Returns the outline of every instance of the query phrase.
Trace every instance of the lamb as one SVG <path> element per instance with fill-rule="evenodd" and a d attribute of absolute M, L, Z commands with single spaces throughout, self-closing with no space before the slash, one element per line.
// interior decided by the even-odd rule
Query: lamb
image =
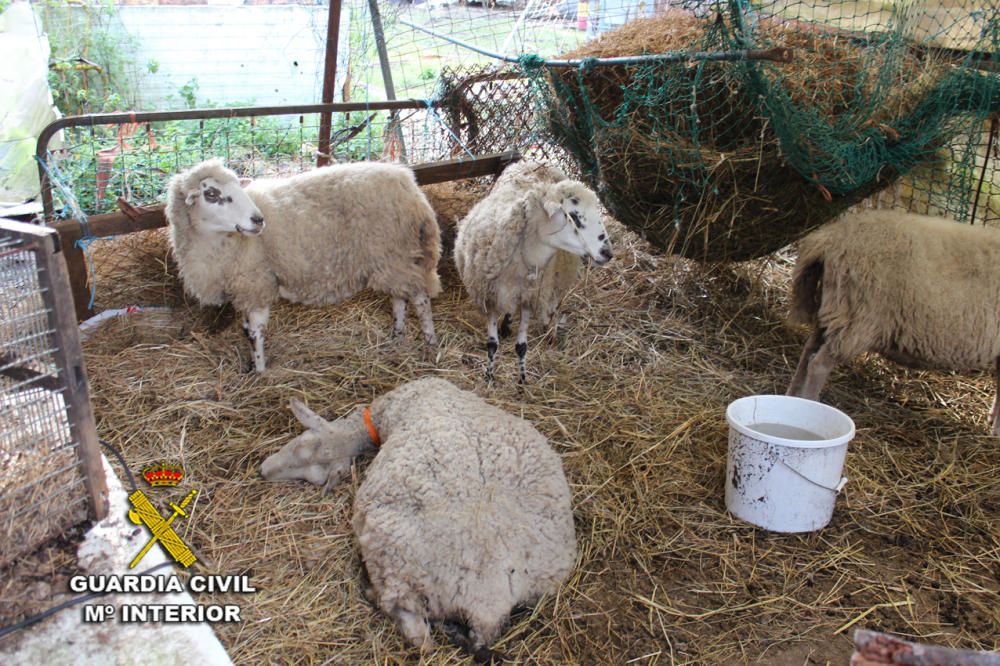
<path fill-rule="evenodd" d="M 462 281 L 472 299 L 487 315 L 487 378 L 492 381 L 495 355 L 499 345 L 497 319 L 500 314 L 506 315 L 505 328 L 511 314 L 520 312 L 520 320 L 515 349 L 519 357 L 519 381 L 525 382 L 528 327 L 533 317 L 541 317 L 547 327 L 553 323 L 561 300 L 577 280 L 581 257 L 588 257 L 601 266 L 613 257 L 610 241 L 602 219 L 596 195 L 580 182 L 571 180 L 559 169 L 526 160 L 508 167 L 497 181 L 489 195 L 479 202 L 460 223 L 455 244 L 454 259 Z"/>
<path fill-rule="evenodd" d="M 791 286 L 791 321 L 813 326 L 787 394 L 816 400 L 834 366 L 868 350 L 905 365 L 938 367 L 956 370 L 974 370 L 994 364 L 1000 390 L 1000 260 L 1000 232 L 894 210 L 869 210 L 820 228 L 801 240 Z M 989 416 L 993 433 L 1000 435 L 998 415 L 999 392 Z"/>
<path fill-rule="evenodd" d="M 385 163 L 360 163 L 328 166 L 287 178 L 257 180 L 243 189 L 237 175 L 213 158 L 172 177 L 168 187 L 166 211 L 170 241 L 185 290 L 205 306 L 231 302 L 244 317 L 244 329 L 252 345 L 256 372 L 265 370 L 264 333 L 272 303 L 277 297 L 303 304 L 335 304 L 368 287 L 391 295 L 394 315 L 394 335 L 403 332 L 407 301 L 415 307 L 427 345 L 437 344 L 429 300 L 441 291 L 437 268 L 440 252 L 440 234 L 435 215 L 409 168 Z"/>
<path fill-rule="evenodd" d="M 303 479 L 328 490 L 349 474 L 353 457 L 380 446 L 358 490 L 353 509 L 353 526 L 372 588 L 370 592 L 376 605 L 393 619 L 409 644 L 424 651 L 433 647 L 428 621 L 465 623 L 470 630 L 460 643 L 476 655 L 498 639 L 513 606 L 534 602 L 542 595 L 554 592 L 574 567 L 576 548 L 570 493 L 558 455 L 532 425 L 441 379 L 432 377 L 409 382 L 373 400 L 368 417 L 361 408 L 329 423 L 293 399 L 291 409 L 307 430 L 264 461 L 260 473 L 269 481 Z"/>

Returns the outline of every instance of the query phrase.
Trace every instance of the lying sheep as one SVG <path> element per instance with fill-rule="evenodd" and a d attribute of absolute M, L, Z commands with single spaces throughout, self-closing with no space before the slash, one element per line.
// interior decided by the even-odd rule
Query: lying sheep
<path fill-rule="evenodd" d="M 473 652 L 485 649 L 498 638 L 512 608 L 554 591 L 574 567 L 576 546 L 569 491 L 559 457 L 531 424 L 488 404 L 475 395 L 436 377 L 409 382 L 375 399 L 370 406 L 370 430 L 362 409 L 329 423 L 293 399 L 292 410 L 307 430 L 264 461 L 260 471 L 267 481 L 303 479 L 328 489 L 348 475 L 354 457 L 381 444 L 356 495 L 352 522 L 377 605 L 394 620 L 410 645 L 426 650 L 433 646 L 427 621 L 464 622 L 470 630 L 465 647 Z"/>
<path fill-rule="evenodd" d="M 509 166 L 497 181 L 489 195 L 477 204 L 459 225 L 454 252 L 456 266 L 469 295 L 488 317 L 487 377 L 492 380 L 495 355 L 499 345 L 497 321 L 499 315 L 521 314 L 515 350 L 519 358 L 519 377 L 523 383 L 526 375 L 527 332 L 532 317 L 541 317 L 547 326 L 551 325 L 561 300 L 576 281 L 581 257 L 587 256 L 601 266 L 612 258 L 611 244 L 601 216 L 596 195 L 580 182 L 569 180 L 560 169 L 526 161 Z"/>
<path fill-rule="evenodd" d="M 429 300 L 440 292 L 437 265 L 440 253 L 439 231 L 434 212 L 417 186 L 412 171 L 402 166 L 380 163 L 362 163 L 328 166 L 287 178 L 258 180 L 243 189 L 236 175 L 213 158 L 173 177 L 168 186 L 166 213 L 170 228 L 170 241 L 186 291 L 206 306 L 231 302 L 244 316 L 244 329 L 253 345 L 254 366 L 259 373 L 265 369 L 264 334 L 271 304 L 278 296 L 293 302 L 309 304 L 335 304 L 367 287 L 392 296 L 395 334 L 403 331 L 407 300 L 415 306 L 427 344 L 436 344 Z"/>
<path fill-rule="evenodd" d="M 834 366 L 869 350 L 899 363 L 962 370 L 980 369 L 993 363 L 1000 370 L 1000 298 L 1000 232 L 894 210 L 869 210 L 820 228 L 801 240 L 791 287 L 791 320 L 814 326 L 787 394 L 816 400 Z M 996 399 L 990 417 L 992 432 L 999 434 Z"/>

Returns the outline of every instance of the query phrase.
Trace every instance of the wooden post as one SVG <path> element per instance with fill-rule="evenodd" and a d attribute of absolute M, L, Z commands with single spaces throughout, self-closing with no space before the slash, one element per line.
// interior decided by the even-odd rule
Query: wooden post
<path fill-rule="evenodd" d="M 62 253 L 64 258 L 68 275 L 76 317 L 78 321 L 83 321 L 93 316 L 94 312 L 90 304 L 90 277 L 84 252 L 74 243 L 64 244 Z"/>
<path fill-rule="evenodd" d="M 381 15 L 378 5 L 378 0 L 368 0 L 369 8 L 386 96 L 387 100 L 395 100 L 396 98 L 390 63 L 389 63 Z M 399 144 L 401 161 L 406 164 L 407 160 L 403 133 L 400 125 L 398 112 L 392 111 L 390 115 L 390 128 L 395 135 Z"/>

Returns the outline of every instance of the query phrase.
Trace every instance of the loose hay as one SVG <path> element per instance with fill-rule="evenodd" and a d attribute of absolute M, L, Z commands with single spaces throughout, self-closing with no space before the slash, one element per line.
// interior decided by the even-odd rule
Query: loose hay
<path fill-rule="evenodd" d="M 862 625 L 936 644 L 983 649 L 1000 649 L 1000 447 L 987 433 L 986 416 L 992 391 L 988 377 L 906 372 L 871 357 L 836 373 L 824 397 L 854 418 L 859 430 L 847 457 L 848 484 L 829 528 L 804 536 L 767 533 L 729 517 L 723 506 L 727 402 L 750 393 L 783 392 L 805 337 L 783 323 L 789 259 L 782 255 L 721 270 L 654 255 L 646 244 L 612 224 L 617 259 L 604 269 L 590 269 L 567 302 L 568 324 L 557 343 L 531 338 L 531 382 L 519 388 L 512 339 L 501 344 L 495 386 L 484 384 L 484 323 L 448 270 L 434 312 L 441 344 L 427 359 L 413 321 L 403 338 L 390 339 L 391 313 L 387 298 L 367 293 L 337 307 L 276 306 L 268 333 L 269 370 L 261 376 L 249 374 L 250 350 L 236 324 L 215 334 L 196 325 L 187 337 L 157 345 L 123 346 L 113 330 L 93 336 L 85 347 L 99 434 L 123 450 L 132 471 L 162 459 L 182 463 L 199 498 L 183 528 L 208 573 L 250 573 L 257 595 L 202 594 L 202 603 L 239 603 L 245 622 L 216 627 L 236 663 L 411 663 L 417 660 L 388 619 L 363 600 L 360 564 L 349 523 L 351 503 L 366 463 L 358 465 L 354 479 L 327 496 L 308 484 L 271 484 L 259 478 L 259 463 L 301 429 L 285 405 L 295 396 L 326 417 L 338 415 L 409 379 L 436 373 L 535 423 L 561 454 L 571 486 L 580 548 L 578 567 L 560 593 L 515 618 L 497 648 L 517 663 L 551 664 L 696 663 L 845 663 L 851 653 L 850 628 Z M 468 663 L 456 649 L 444 645 L 420 661 L 429 664 Z M 165 274 L 160 282 L 131 288 L 173 292 L 177 284 Z"/>

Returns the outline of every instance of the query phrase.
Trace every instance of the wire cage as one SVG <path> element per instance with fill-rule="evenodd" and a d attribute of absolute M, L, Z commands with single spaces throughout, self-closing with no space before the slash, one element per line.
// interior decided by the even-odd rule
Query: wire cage
<path fill-rule="evenodd" d="M 0 220 L 0 379 L 0 568 L 89 517 L 100 520 L 106 513 L 106 490 L 68 280 L 53 230 Z"/>

